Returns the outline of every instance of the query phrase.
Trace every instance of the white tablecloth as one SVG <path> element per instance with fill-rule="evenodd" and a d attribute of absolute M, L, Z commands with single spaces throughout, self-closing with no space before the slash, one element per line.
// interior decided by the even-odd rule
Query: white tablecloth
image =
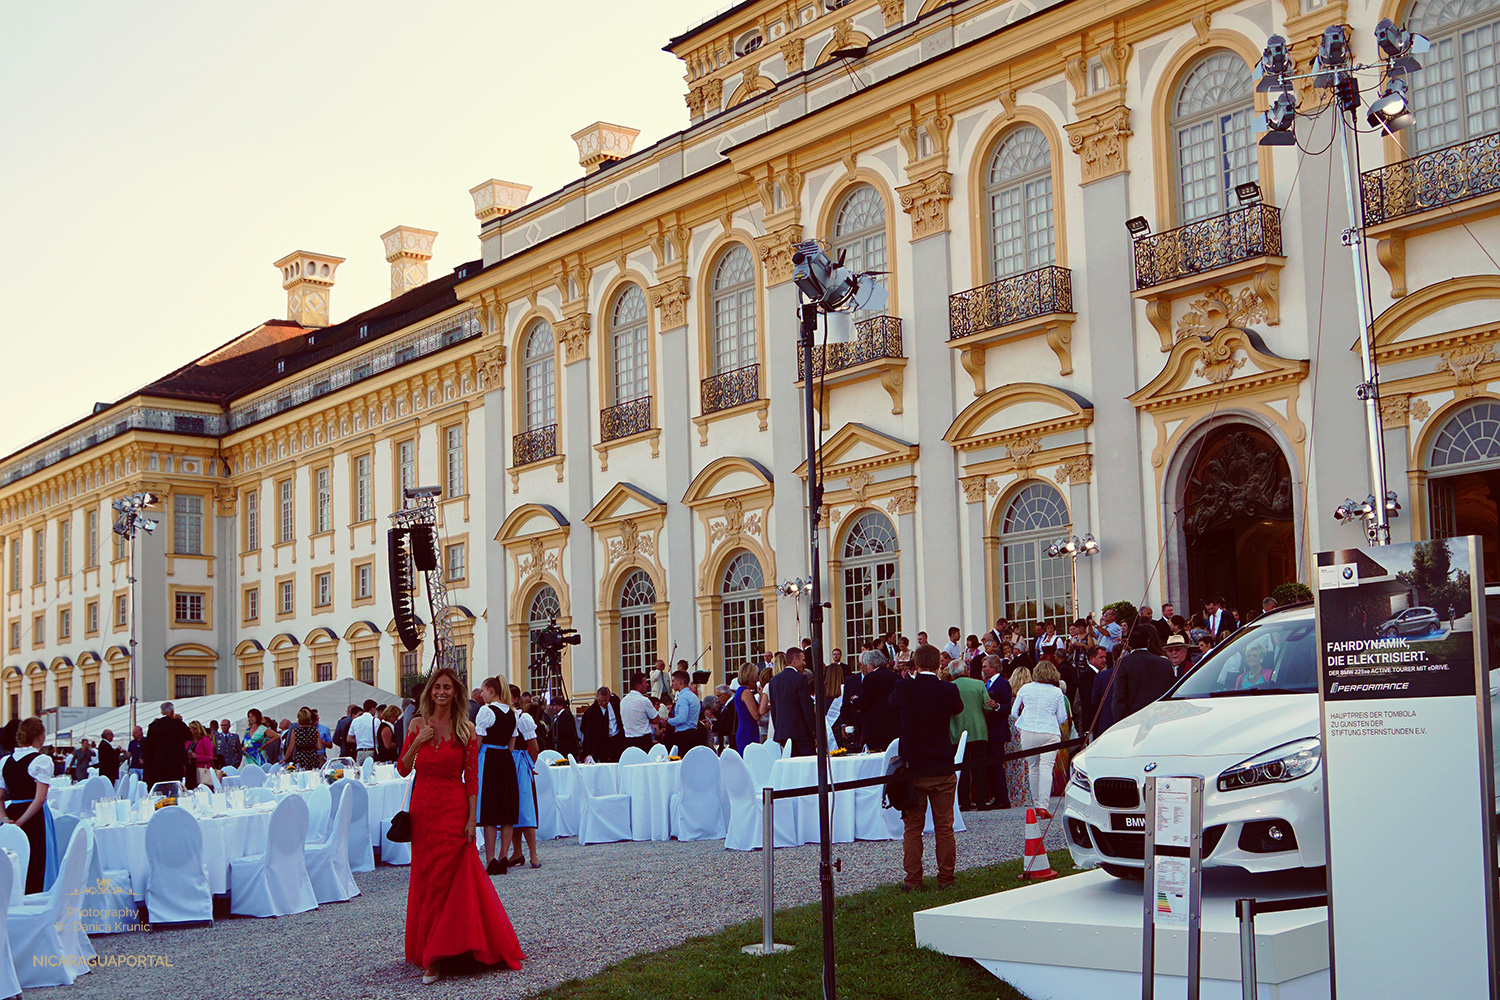
<path fill-rule="evenodd" d="M 222 816 L 197 817 L 203 840 L 203 853 L 212 891 L 216 894 L 227 894 L 230 861 L 258 855 L 266 850 L 271 811 L 237 812 Z M 146 822 L 120 826 L 95 826 L 94 833 L 102 867 L 106 870 L 126 869 L 130 871 L 132 891 L 138 901 L 143 901 L 150 870 L 145 848 Z"/>
<path fill-rule="evenodd" d="M 654 840 L 665 841 L 671 837 L 669 804 L 671 796 L 677 792 L 680 786 L 681 761 L 664 760 L 632 765 L 617 765 L 620 793 L 630 796 L 632 839 L 636 841 Z"/>
<path fill-rule="evenodd" d="M 818 800 L 814 794 L 795 798 L 775 800 L 775 846 L 782 847 L 817 842 L 819 838 Z M 849 843 L 857 839 L 880 840 L 890 839 L 888 831 L 878 815 L 860 817 L 856 808 L 856 795 L 863 790 L 846 790 L 830 796 L 830 831 L 833 842 Z M 816 757 L 807 756 L 776 759 L 772 767 L 770 787 L 777 790 L 817 785 Z M 883 754 L 866 754 L 851 754 L 830 758 L 830 782 L 846 781 L 882 775 Z"/>
<path fill-rule="evenodd" d="M 81 782 L 60 787 L 55 785 L 49 786 L 46 802 L 54 815 L 81 815 L 82 797 L 84 786 Z"/>
<path fill-rule="evenodd" d="M 620 793 L 620 777 L 621 765 L 614 763 L 597 763 L 595 764 L 578 764 L 576 771 L 588 784 L 590 791 L 595 795 L 611 795 Z M 554 780 L 554 786 L 557 796 L 562 797 L 574 794 L 575 784 L 573 767 L 556 767 L 551 770 Z"/>

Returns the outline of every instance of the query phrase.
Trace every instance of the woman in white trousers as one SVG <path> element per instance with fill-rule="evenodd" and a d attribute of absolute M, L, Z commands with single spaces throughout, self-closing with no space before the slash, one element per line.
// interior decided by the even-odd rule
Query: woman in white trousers
<path fill-rule="evenodd" d="M 1061 742 L 1061 727 L 1069 718 L 1068 704 L 1060 686 L 1060 675 L 1055 665 L 1044 659 L 1032 672 L 1033 680 L 1018 690 L 1011 712 L 1011 718 L 1017 725 L 1023 751 Z M 1026 758 L 1032 805 L 1037 808 L 1039 820 L 1051 818 L 1049 806 L 1056 750 Z"/>

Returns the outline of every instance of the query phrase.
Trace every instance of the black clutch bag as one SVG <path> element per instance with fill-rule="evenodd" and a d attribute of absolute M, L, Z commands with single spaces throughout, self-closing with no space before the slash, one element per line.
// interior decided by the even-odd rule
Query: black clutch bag
<path fill-rule="evenodd" d="M 411 839 L 410 819 L 409 812 L 404 809 L 395 814 L 392 818 L 387 832 L 386 839 L 395 843 L 410 843 Z"/>

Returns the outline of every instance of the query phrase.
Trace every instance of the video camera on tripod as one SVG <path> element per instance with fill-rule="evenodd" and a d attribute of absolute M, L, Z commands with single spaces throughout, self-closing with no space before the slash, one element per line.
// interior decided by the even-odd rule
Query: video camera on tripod
<path fill-rule="evenodd" d="M 547 628 L 538 630 L 532 630 L 530 634 L 531 641 L 544 653 L 560 653 L 566 645 L 579 645 L 583 638 L 577 629 L 569 628 L 558 628 L 555 617 L 550 619 Z"/>

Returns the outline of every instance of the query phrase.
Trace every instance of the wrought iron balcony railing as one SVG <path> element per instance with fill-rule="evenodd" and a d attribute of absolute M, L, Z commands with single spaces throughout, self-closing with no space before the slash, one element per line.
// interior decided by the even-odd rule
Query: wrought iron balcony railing
<path fill-rule="evenodd" d="M 950 295 L 950 340 L 960 339 L 1041 316 L 1073 312 L 1070 269 L 1050 265 L 1008 277 L 967 291 Z"/>
<path fill-rule="evenodd" d="M 601 442 L 608 442 L 642 432 L 650 429 L 651 407 L 651 397 L 645 396 L 603 409 L 600 413 L 600 432 Z"/>
<path fill-rule="evenodd" d="M 855 323 L 856 337 L 850 342 L 815 346 L 813 353 L 813 376 L 818 377 L 880 359 L 904 357 L 902 341 L 902 320 L 892 316 L 877 316 Z M 798 379 L 805 379 L 802 355 L 798 353 Z"/>
<path fill-rule="evenodd" d="M 1282 255 L 1281 212 L 1276 206 L 1257 203 L 1164 232 L 1134 240 L 1135 289 L 1142 290 L 1211 271 L 1257 257 Z"/>
<path fill-rule="evenodd" d="M 556 437 L 557 425 L 554 423 L 519 433 L 513 436 L 513 465 L 520 466 L 554 457 L 557 453 Z"/>
<path fill-rule="evenodd" d="M 706 415 L 754 401 L 759 398 L 759 364 L 751 364 L 704 378 L 701 382 L 701 412 Z"/>
<path fill-rule="evenodd" d="M 1376 225 L 1500 191 L 1500 132 L 1425 153 L 1387 166 L 1364 172 L 1361 181 L 1365 226 Z"/>

